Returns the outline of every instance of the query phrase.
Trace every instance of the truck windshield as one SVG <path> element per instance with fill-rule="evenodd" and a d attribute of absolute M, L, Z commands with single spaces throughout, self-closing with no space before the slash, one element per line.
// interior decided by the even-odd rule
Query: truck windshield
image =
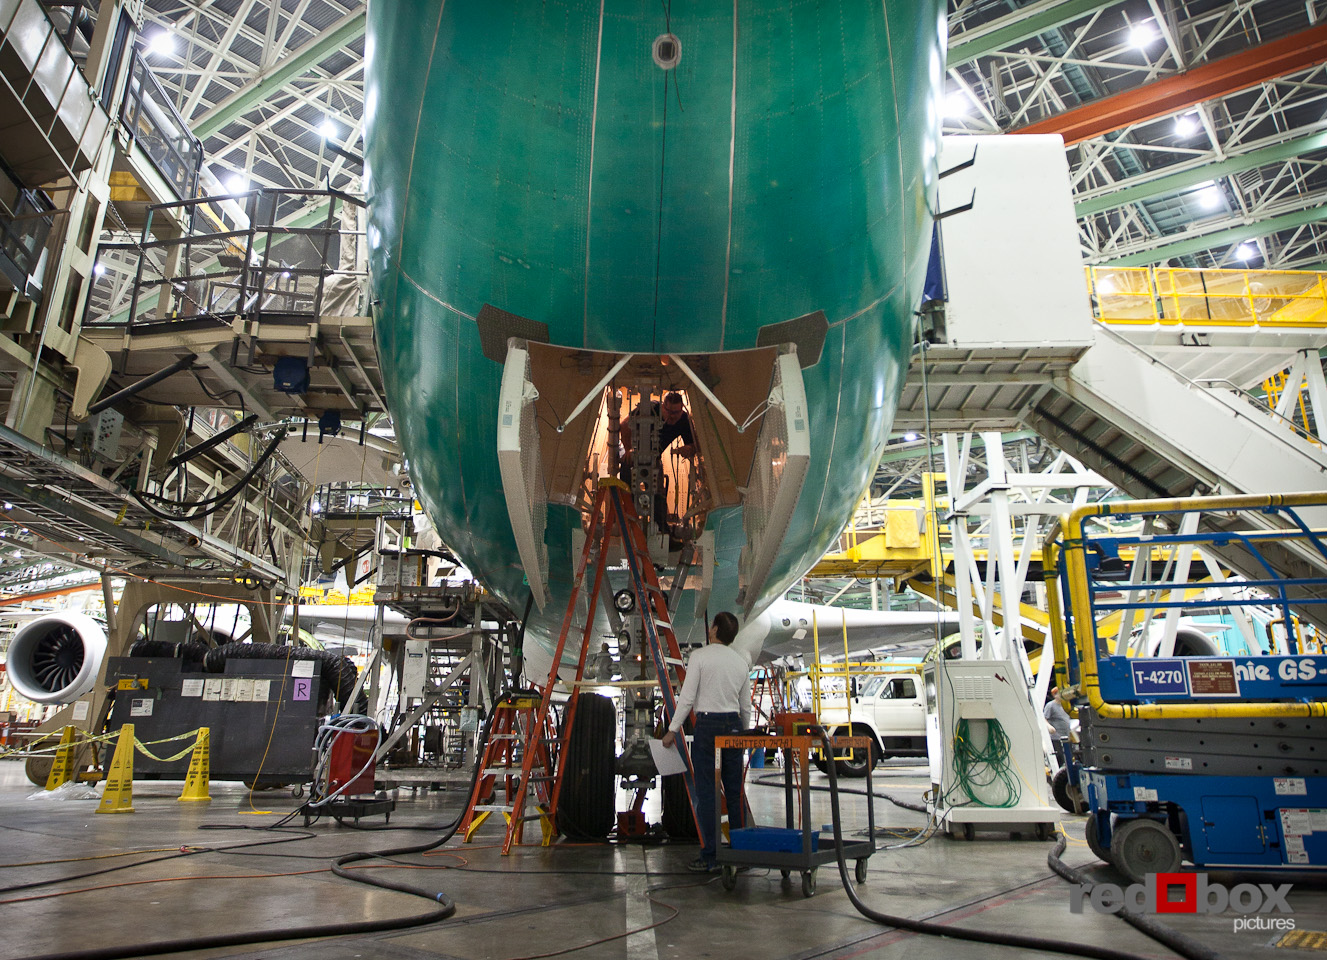
<path fill-rule="evenodd" d="M 887 678 L 882 677 L 873 677 L 866 680 L 860 689 L 858 696 L 863 698 L 876 696 L 879 693 Z"/>

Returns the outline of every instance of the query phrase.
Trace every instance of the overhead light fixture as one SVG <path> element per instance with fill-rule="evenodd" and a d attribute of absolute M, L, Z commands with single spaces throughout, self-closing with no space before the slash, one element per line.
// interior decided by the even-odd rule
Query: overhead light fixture
<path fill-rule="evenodd" d="M 159 57 L 170 57 L 176 52 L 176 42 L 174 36 L 163 30 L 152 35 L 147 44 L 147 54 Z"/>
<path fill-rule="evenodd" d="M 1203 209 L 1214 210 L 1221 206 L 1222 200 L 1222 194 L 1219 188 L 1213 185 L 1199 192 L 1198 196 Z"/>
<path fill-rule="evenodd" d="M 1199 128 L 1199 123 L 1197 118 L 1191 114 L 1184 114 L 1176 119 L 1174 129 L 1177 136 L 1186 137 L 1193 135 Z"/>
<path fill-rule="evenodd" d="M 905 442 L 911 442 L 916 441 L 919 437 L 918 433 L 909 432 L 904 434 L 903 438 Z"/>
<path fill-rule="evenodd" d="M 236 173 L 227 178 L 225 185 L 226 189 L 232 194 L 239 194 L 245 192 L 248 186 L 248 182 L 243 175 Z"/>
<path fill-rule="evenodd" d="M 1139 49 L 1145 49 L 1158 37 L 1152 21 L 1142 21 L 1132 26 L 1129 35 L 1129 41 L 1131 45 Z"/>
<path fill-rule="evenodd" d="M 945 99 L 944 108 L 944 114 L 946 118 L 959 118 L 967 116 L 971 113 L 972 107 L 971 99 L 964 92 L 956 91 L 948 94 Z"/>
<path fill-rule="evenodd" d="M 1235 253 L 1235 257 L 1242 261 L 1247 261 L 1253 258 L 1257 255 L 1257 248 L 1251 243 L 1246 242 L 1240 244 Z"/>
<path fill-rule="evenodd" d="M 319 128 L 320 135 L 326 140 L 331 140 L 336 138 L 339 132 L 337 124 L 329 117 L 324 119 Z"/>
<path fill-rule="evenodd" d="M 92 269 L 95 276 L 101 276 L 105 274 L 106 270 L 104 264 L 97 262 Z"/>

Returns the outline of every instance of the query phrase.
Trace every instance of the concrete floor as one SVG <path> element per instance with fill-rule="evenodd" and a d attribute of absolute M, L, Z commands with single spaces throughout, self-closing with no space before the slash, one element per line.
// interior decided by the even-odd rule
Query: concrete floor
<path fill-rule="evenodd" d="M 430 910 L 426 900 L 347 881 L 326 870 L 332 856 L 429 842 L 431 831 L 365 832 L 323 822 L 304 830 L 298 818 L 279 834 L 264 830 L 297 805 L 286 790 L 250 795 L 240 783 L 213 783 L 211 804 L 178 804 L 179 783 L 136 782 L 133 815 L 94 815 L 94 801 L 37 801 L 19 763 L 0 763 L 0 903 L 4 903 L 0 957 L 25 958 L 253 930 L 288 930 L 311 924 L 413 916 Z M 803 899 L 800 883 L 784 884 L 777 870 L 740 874 L 735 891 L 723 891 L 718 877 L 688 874 L 684 865 L 696 855 L 695 845 L 523 847 L 502 858 L 495 826 L 466 846 L 454 840 L 441 849 L 368 867 L 376 875 L 444 892 L 458 904 L 454 917 L 430 926 L 341 937 L 189 951 L 172 956 L 267 958 L 271 960 L 510 958 L 567 955 L 589 960 L 883 958 L 1009 958 L 1053 955 L 901 932 L 869 922 L 854 910 L 831 867 L 820 868 L 816 896 Z M 877 852 L 860 895 L 875 910 L 951 925 L 1103 945 L 1145 957 L 1176 956 L 1114 916 L 1069 912 L 1070 886 L 1046 867 L 1050 843 L 980 835 L 974 843 L 937 836 L 918 846 Z M 1228 915 L 1165 917 L 1168 926 L 1229 957 L 1308 957 L 1322 954 L 1273 946 L 1282 933 L 1234 932 Z M 402 789 L 392 827 L 449 821 L 461 801 L 462 785 L 414 797 Z M 1289 898 L 1298 930 L 1327 930 L 1327 886 L 1300 878 Z M 875 789 L 916 803 L 925 789 L 926 770 L 908 761 L 891 761 L 879 768 Z M 1070 842 L 1063 859 L 1101 882 L 1124 883 L 1113 869 L 1095 860 L 1082 841 L 1082 818 L 1064 818 Z M 782 791 L 752 783 L 748 790 L 758 821 L 775 824 L 782 815 Z M 877 827 L 910 830 L 923 826 L 923 817 L 878 799 Z M 846 832 L 865 827 L 865 797 L 844 798 Z M 183 846 L 209 848 L 206 853 L 147 863 Z M 814 820 L 829 821 L 828 796 L 816 794 Z M 221 847 L 279 839 L 287 842 L 226 853 Z M 144 862 L 100 876 L 61 880 L 94 870 Z M 52 885 L 16 890 L 17 885 L 60 879 Z M 1212 874 L 1230 884 L 1248 879 Z"/>

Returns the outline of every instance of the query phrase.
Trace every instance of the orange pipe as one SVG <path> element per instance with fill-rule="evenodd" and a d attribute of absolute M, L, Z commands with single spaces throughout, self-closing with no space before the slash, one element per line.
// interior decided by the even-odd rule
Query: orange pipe
<path fill-rule="evenodd" d="M 1061 134 L 1067 147 L 1139 123 L 1166 116 L 1214 99 L 1327 62 L 1327 23 L 1294 34 L 1112 96 L 1093 101 L 1063 113 L 1010 131 L 1019 134 Z"/>

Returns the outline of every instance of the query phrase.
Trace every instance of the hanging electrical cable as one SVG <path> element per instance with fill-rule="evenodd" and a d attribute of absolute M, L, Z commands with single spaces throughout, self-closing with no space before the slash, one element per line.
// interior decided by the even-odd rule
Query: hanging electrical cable
<path fill-rule="evenodd" d="M 252 483 L 253 479 L 272 456 L 288 431 L 283 428 L 273 439 L 251 468 L 229 489 L 206 499 L 183 504 L 178 501 L 143 491 L 130 491 L 138 503 L 152 515 L 165 520 L 191 520 L 201 518 L 216 512 Z M 154 507 L 148 500 L 163 505 L 183 506 L 187 508 L 184 512 L 176 514 Z"/>

